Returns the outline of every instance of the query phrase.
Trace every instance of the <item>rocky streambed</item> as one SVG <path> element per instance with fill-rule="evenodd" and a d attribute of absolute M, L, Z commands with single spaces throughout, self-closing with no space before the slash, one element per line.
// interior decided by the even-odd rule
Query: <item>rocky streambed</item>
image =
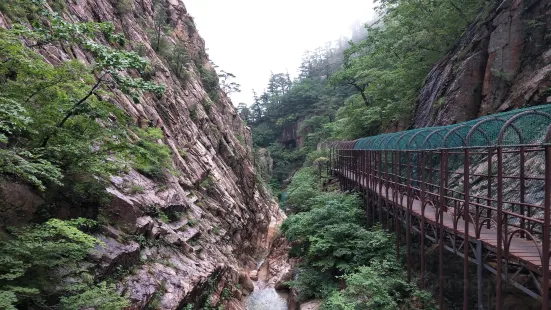
<path fill-rule="evenodd" d="M 264 280 L 259 280 L 254 283 L 254 291 L 246 299 L 245 304 L 247 310 L 285 310 L 289 309 L 288 304 L 289 293 L 285 290 L 281 290 L 277 291 L 273 286 L 269 286 Z"/>
<path fill-rule="evenodd" d="M 287 281 L 291 280 L 294 261 L 288 257 L 289 246 L 284 237 L 278 237 L 274 240 L 270 252 L 263 258 L 259 262 L 256 269 L 251 271 L 249 275 L 254 284 L 254 291 L 245 299 L 246 310 L 281 310 L 294 309 L 294 302 L 292 297 L 286 284 Z"/>

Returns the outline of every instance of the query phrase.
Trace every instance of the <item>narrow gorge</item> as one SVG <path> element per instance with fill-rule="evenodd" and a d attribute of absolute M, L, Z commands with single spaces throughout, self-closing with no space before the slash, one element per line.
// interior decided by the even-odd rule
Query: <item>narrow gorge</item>
<path fill-rule="evenodd" d="M 495 293 L 496 281 L 486 272 L 484 294 L 461 282 L 477 276 L 474 269 L 456 267 L 460 259 L 453 254 L 437 256 L 443 245 L 422 243 L 411 246 L 410 234 L 384 225 L 382 210 L 376 224 L 370 208 L 377 204 L 360 181 L 350 183 L 350 167 L 368 167 L 376 180 L 397 176 L 417 161 L 408 156 L 395 174 L 397 159 L 380 156 L 358 161 L 347 153 L 363 141 L 377 141 L 364 151 L 382 150 L 401 139 L 377 140 L 374 136 L 423 128 L 458 124 L 502 112 L 541 106 L 542 116 L 551 102 L 551 2 L 547 0 L 347 0 L 340 2 L 301 1 L 191 0 L 0 0 L 0 310 L 163 310 L 226 309 L 230 310 L 469 309 L 541 309 L 541 297 L 531 298 L 512 285 L 504 285 L 503 296 Z M 498 156 L 489 145 L 488 159 L 470 165 L 478 175 L 472 190 L 492 196 L 492 175 Z M 504 191 L 508 200 L 535 197 L 543 204 L 546 188 L 539 174 L 525 195 L 508 182 Z M 535 175 L 545 171 L 544 163 L 522 153 L 522 165 L 506 161 L 505 170 L 528 172 Z M 466 189 L 457 162 L 448 186 L 458 193 Z M 498 260 L 488 253 L 489 270 L 497 269 Z M 239 70 L 235 76 L 215 64 L 220 59 L 224 66 Z M 445 283 L 438 270 L 439 258 L 447 273 Z M 477 293 L 486 303 L 464 298 Z M 530 122 L 522 126 L 533 130 L 540 123 Z M 386 225 L 396 215 L 386 210 Z M 404 258 L 422 254 L 423 262 Z M 538 277 L 532 289 L 543 291 Z M 536 147 L 548 146 L 541 137 Z M 530 277 L 519 271 L 523 281 Z"/>

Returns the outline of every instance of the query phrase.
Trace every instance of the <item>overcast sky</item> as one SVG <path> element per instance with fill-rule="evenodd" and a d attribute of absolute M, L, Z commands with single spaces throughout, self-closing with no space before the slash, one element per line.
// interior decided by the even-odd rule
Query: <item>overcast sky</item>
<path fill-rule="evenodd" d="M 237 75 L 237 83 L 241 84 L 242 92 L 230 95 L 235 106 L 240 102 L 252 103 L 252 88 L 261 93 L 267 84 L 271 71 L 275 73 L 288 71 L 294 78 L 304 51 L 314 49 L 342 36 L 349 36 L 351 24 L 358 20 L 365 22 L 375 17 L 372 0 L 341 0 L 337 1 L 321 0 L 183 0 L 190 15 L 194 17 L 200 35 L 205 39 L 210 59 L 224 71 Z"/>

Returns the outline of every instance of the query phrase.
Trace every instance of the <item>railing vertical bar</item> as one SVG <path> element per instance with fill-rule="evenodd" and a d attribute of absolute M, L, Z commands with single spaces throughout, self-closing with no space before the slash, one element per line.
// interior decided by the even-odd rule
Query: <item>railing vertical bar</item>
<path fill-rule="evenodd" d="M 502 147 L 498 145 L 497 150 L 497 193 L 496 191 L 497 199 L 497 234 L 496 277 L 496 310 L 500 310 L 502 305 L 501 299 L 502 287 L 501 289 L 502 281 L 502 260 L 503 252 L 502 254 L 503 238 L 502 224 L 503 216 L 503 160 Z"/>
<path fill-rule="evenodd" d="M 425 193 L 426 189 L 425 176 L 425 168 L 426 152 L 422 150 L 421 163 L 421 197 L 420 195 L 421 203 L 421 222 L 420 245 L 420 261 L 421 267 L 420 265 L 421 270 L 420 274 L 421 278 L 421 288 L 424 289 L 425 287 L 425 244 L 424 246 L 425 238 Z"/>
<path fill-rule="evenodd" d="M 544 207 L 545 205 L 544 214 L 543 234 L 542 247 L 542 282 L 541 286 L 542 290 L 542 309 L 547 310 L 549 309 L 549 262 L 550 240 L 550 224 L 551 218 L 550 214 L 551 210 L 551 146 L 547 145 L 545 148 L 545 190 Z"/>
<path fill-rule="evenodd" d="M 410 164 L 411 156 L 411 152 L 406 150 L 406 157 L 407 169 L 406 176 L 407 180 L 406 197 L 407 201 L 406 220 L 406 227 L 407 259 L 407 281 L 411 283 L 412 273 L 411 242 L 411 209 L 413 198 L 412 199 L 411 182 L 411 162 Z"/>
<path fill-rule="evenodd" d="M 481 239 L 477 239 L 476 246 L 476 251 L 477 273 L 477 298 L 478 310 L 484 310 L 483 303 L 483 271 L 484 269 L 482 252 L 483 246 Z"/>
<path fill-rule="evenodd" d="M 463 257 L 464 258 L 463 262 L 464 266 L 463 274 L 463 309 L 468 310 L 468 299 L 469 277 L 469 245 L 470 247 L 469 238 L 469 221 L 470 213 L 469 215 L 470 199 L 470 156 L 469 149 L 465 147 L 464 170 L 464 201 L 463 214 L 465 226 L 464 230 Z"/>
<path fill-rule="evenodd" d="M 376 161 L 377 159 L 379 163 L 379 167 L 377 175 L 378 176 L 377 181 L 379 186 L 378 197 L 379 219 L 383 226 L 383 228 L 387 228 L 384 226 L 386 226 L 383 220 L 383 212 L 382 208 L 383 198 L 382 185 L 383 181 L 382 180 L 382 166 L 383 168 L 382 161 L 382 151 L 375 151 L 376 157 Z M 386 224 L 388 225 L 388 221 Z"/>
<path fill-rule="evenodd" d="M 388 151 L 389 150 L 385 151 L 385 164 L 386 162 L 385 170 L 386 174 L 385 183 L 386 187 L 385 189 L 385 193 L 386 201 L 385 199 L 386 213 L 388 227 L 390 230 L 390 207 L 391 203 L 389 203 L 389 191 L 391 186 L 390 175 L 389 171 L 390 167 L 388 156 Z M 391 160 L 393 164 L 393 154 L 395 153 L 391 153 Z M 394 170 L 391 171 L 394 172 Z"/>
<path fill-rule="evenodd" d="M 393 177 L 394 185 L 392 191 L 392 195 L 394 202 L 394 216 L 395 220 L 396 242 L 396 252 L 397 260 L 400 261 L 400 229 L 401 225 L 400 220 L 400 208 L 398 204 L 399 198 L 399 191 L 397 188 L 397 182 L 398 182 L 396 170 L 397 165 L 398 161 L 396 158 L 399 156 L 399 152 L 392 152 L 393 164 Z"/>
<path fill-rule="evenodd" d="M 523 204 L 525 201 L 525 194 L 526 190 L 525 185 L 525 147 L 521 146 L 519 151 L 520 153 L 520 163 L 519 161 L 520 167 L 520 200 L 521 204 L 520 209 L 521 216 L 525 216 L 525 208 Z M 526 227 L 524 218 L 521 218 L 520 225 L 521 228 L 520 237 L 523 238 L 525 237 L 525 233 L 524 230 Z"/>
<path fill-rule="evenodd" d="M 444 203 L 445 189 L 444 172 L 447 168 L 447 151 L 442 150 L 440 154 L 440 186 L 439 190 L 440 194 L 439 209 L 439 309 L 444 309 L 444 257 L 444 234 L 443 215 Z"/>
<path fill-rule="evenodd" d="M 488 153 L 487 166 L 488 164 L 488 173 L 487 194 L 487 199 L 488 197 L 487 203 L 488 207 L 491 207 L 492 201 L 491 203 L 492 193 L 492 184 L 493 170 L 492 166 L 493 150 L 492 148 L 489 148 Z M 490 208 L 486 208 L 486 215 L 487 219 L 491 219 L 491 212 L 492 212 Z M 491 224 L 489 220 L 488 220 L 486 226 L 487 230 L 491 228 Z"/>

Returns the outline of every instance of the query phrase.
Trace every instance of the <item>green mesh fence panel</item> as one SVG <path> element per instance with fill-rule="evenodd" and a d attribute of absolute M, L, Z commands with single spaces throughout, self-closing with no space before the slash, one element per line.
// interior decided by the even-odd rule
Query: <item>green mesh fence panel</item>
<path fill-rule="evenodd" d="M 368 137 L 356 140 L 353 145 L 353 149 L 374 150 L 423 150 L 446 149 L 469 147 L 483 147 L 537 144 L 543 143 L 551 124 L 551 105 L 540 105 L 487 116 L 466 122 L 448 126 L 430 127 Z"/>

